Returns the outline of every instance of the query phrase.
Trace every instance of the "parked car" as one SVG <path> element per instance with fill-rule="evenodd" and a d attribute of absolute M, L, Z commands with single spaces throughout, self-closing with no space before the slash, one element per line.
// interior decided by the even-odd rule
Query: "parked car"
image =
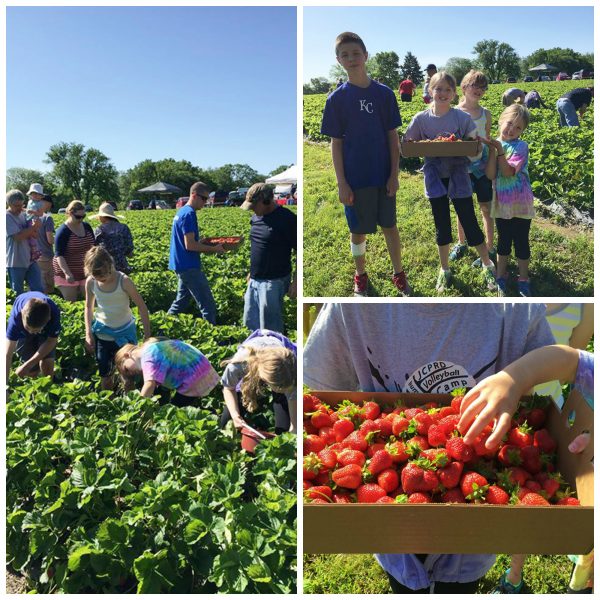
<path fill-rule="evenodd" d="M 126 209 L 129 210 L 142 210 L 144 209 L 144 205 L 142 201 L 134 199 L 129 202 Z"/>
<path fill-rule="evenodd" d="M 573 80 L 577 80 L 588 79 L 593 77 L 593 72 L 582 69 L 573 73 L 572 78 Z"/>
<path fill-rule="evenodd" d="M 66 212 L 66 208 L 64 207 L 58 209 L 58 214 L 65 214 Z"/>
<path fill-rule="evenodd" d="M 551 81 L 551 80 L 550 76 L 546 75 L 542 75 L 540 79 L 540 81 Z"/>
<path fill-rule="evenodd" d="M 156 203 L 156 209 L 160 209 L 165 210 L 171 209 L 171 206 L 164 200 L 157 200 Z"/>
<path fill-rule="evenodd" d="M 533 82 L 533 77 L 531 76 L 526 76 L 523 78 L 523 82 Z"/>
<path fill-rule="evenodd" d="M 567 73 L 563 72 L 559 72 L 557 76 L 556 77 L 556 81 L 570 80 L 571 79 L 569 75 Z"/>
<path fill-rule="evenodd" d="M 228 198 L 228 192 L 224 190 L 217 190 L 209 193 L 210 200 L 212 204 L 225 204 Z"/>
<path fill-rule="evenodd" d="M 176 203 L 176 209 L 182 208 L 187 202 L 189 199 L 189 197 L 179 197 Z"/>
<path fill-rule="evenodd" d="M 501 83 L 500 80 L 492 80 L 492 82 L 490 83 L 495 84 L 499 84 Z"/>
<path fill-rule="evenodd" d="M 109 204 L 116 210 L 118 209 L 117 204 L 115 201 L 108 200 L 107 203 Z"/>
<path fill-rule="evenodd" d="M 238 206 L 242 204 L 245 199 L 246 194 L 249 188 L 238 188 L 240 189 L 229 192 L 227 199 L 226 204 L 230 206 Z"/>
<path fill-rule="evenodd" d="M 509 77 L 506 79 L 506 83 L 516 83 L 517 81 L 518 80 L 514 77 Z"/>

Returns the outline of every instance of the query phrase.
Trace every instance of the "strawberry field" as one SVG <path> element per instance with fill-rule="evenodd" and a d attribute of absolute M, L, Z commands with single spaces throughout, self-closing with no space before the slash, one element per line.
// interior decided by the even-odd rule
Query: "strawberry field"
<path fill-rule="evenodd" d="M 223 405 L 220 385 L 196 407 L 180 408 L 141 397 L 138 392 L 116 393 L 101 391 L 94 361 L 84 350 L 83 302 L 69 304 L 53 296 L 61 309 L 63 326 L 58 346 L 55 381 L 19 379 L 11 372 L 7 397 L 7 561 L 11 570 L 26 577 L 28 590 L 39 593 L 287 593 L 296 591 L 296 437 L 286 433 L 258 445 L 255 456 L 241 450 L 239 434 L 231 426 L 221 431 L 217 421 Z M 199 349 L 221 373 L 220 361 L 231 356 L 249 333 L 241 324 L 246 275 L 249 268 L 249 244 L 246 240 L 236 252 L 201 258 L 218 307 L 218 324 L 214 327 L 193 313 L 170 317 L 166 312 L 175 295 L 176 277 L 167 270 L 169 241 L 173 211 L 142 211 L 126 213 L 135 243 L 132 278 L 149 308 L 153 334 L 184 340 Z M 200 231 L 207 236 L 249 236 L 249 214 L 237 209 L 221 208 L 199 212 Z M 268 398 L 251 422 L 261 430 L 274 428 Z M 295 338 L 295 302 L 287 301 L 286 315 L 288 335 Z M 8 292 L 7 312 L 14 297 Z"/>
<path fill-rule="evenodd" d="M 548 108 L 535 109 L 531 110 L 531 122 L 522 137 L 530 146 L 530 163 L 529 168 L 534 194 L 543 201 L 557 201 L 593 213 L 593 109 L 586 113 L 580 127 L 564 128 L 559 127 L 558 116 L 555 106 L 556 100 L 568 90 L 590 84 L 580 81 L 520 83 L 515 85 L 526 91 L 537 89 Z M 305 136 L 311 141 L 330 141 L 320 133 L 321 121 L 326 95 L 304 95 L 303 127 Z M 480 103 L 492 113 L 492 136 L 497 135 L 497 120 L 503 109 L 502 94 L 510 86 L 506 84 L 491 85 Z M 398 131 L 402 134 L 415 114 L 425 108 L 418 90 L 414 101 L 410 103 L 399 102 L 403 124 Z M 415 159 L 404 159 L 401 166 L 411 169 L 420 164 Z"/>

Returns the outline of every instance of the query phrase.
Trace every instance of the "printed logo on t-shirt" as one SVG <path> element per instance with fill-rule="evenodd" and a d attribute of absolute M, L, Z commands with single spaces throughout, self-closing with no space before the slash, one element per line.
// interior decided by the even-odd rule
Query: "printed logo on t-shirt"
<path fill-rule="evenodd" d="M 463 366 L 446 361 L 441 360 L 426 364 L 418 369 L 408 378 L 404 387 L 403 392 L 408 393 L 449 393 L 458 388 L 471 388 L 475 386 L 476 382 Z"/>
<path fill-rule="evenodd" d="M 363 110 L 370 114 L 374 113 L 373 108 L 373 103 L 369 102 L 365 99 L 361 99 L 359 100 L 360 104 L 360 111 L 362 112 Z"/>

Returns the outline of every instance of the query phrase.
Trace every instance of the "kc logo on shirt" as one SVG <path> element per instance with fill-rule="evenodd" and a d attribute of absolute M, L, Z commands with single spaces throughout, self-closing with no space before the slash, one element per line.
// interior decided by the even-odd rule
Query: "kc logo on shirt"
<path fill-rule="evenodd" d="M 360 104 L 360 111 L 362 112 L 363 110 L 370 114 L 374 113 L 373 112 L 373 103 L 371 102 L 366 102 L 368 101 L 364 99 L 360 99 L 362 100 L 359 100 Z"/>

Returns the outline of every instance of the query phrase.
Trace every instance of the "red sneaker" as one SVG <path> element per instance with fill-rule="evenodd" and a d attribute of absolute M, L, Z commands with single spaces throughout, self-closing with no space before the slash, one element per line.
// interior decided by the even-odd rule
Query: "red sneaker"
<path fill-rule="evenodd" d="M 355 274 L 354 279 L 354 296 L 367 297 L 368 295 L 367 291 L 368 287 L 368 276 L 366 272 L 360 275 Z"/>
<path fill-rule="evenodd" d="M 411 289 L 406 279 L 406 275 L 404 271 L 399 272 L 393 275 L 392 280 L 395 286 L 401 294 L 401 295 L 406 296 L 410 295 Z"/>

